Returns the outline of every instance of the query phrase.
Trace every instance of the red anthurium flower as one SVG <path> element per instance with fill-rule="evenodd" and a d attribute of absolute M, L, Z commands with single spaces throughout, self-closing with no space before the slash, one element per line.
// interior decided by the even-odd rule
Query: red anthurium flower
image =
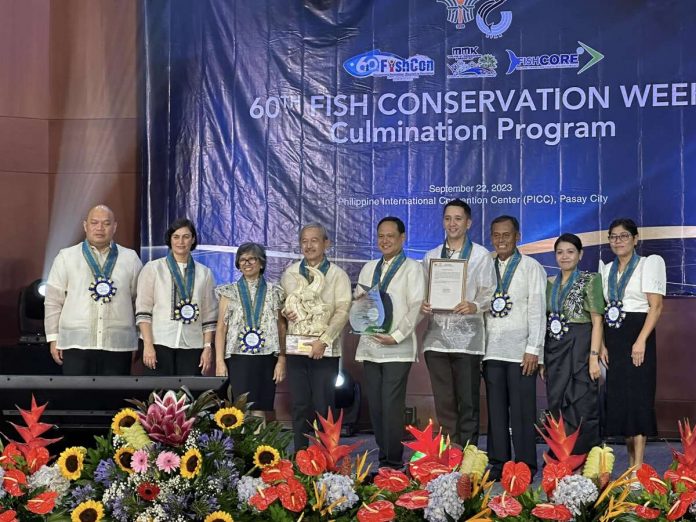
<path fill-rule="evenodd" d="M 261 474 L 261 478 L 265 483 L 270 484 L 281 482 L 286 480 L 294 476 L 293 465 L 288 459 L 281 459 L 275 466 L 269 467 L 264 469 Z"/>
<path fill-rule="evenodd" d="M 514 496 L 518 496 L 526 491 L 531 482 L 531 472 L 528 466 L 522 462 L 516 463 L 508 460 L 503 467 L 501 481 L 503 486 L 507 492 Z"/>
<path fill-rule="evenodd" d="M 139 495 L 143 500 L 148 501 L 152 501 L 156 499 L 160 492 L 160 488 L 156 484 L 147 482 L 143 482 L 138 486 L 137 491 Z"/>
<path fill-rule="evenodd" d="M 390 522 L 395 519 L 396 515 L 393 504 L 386 500 L 380 500 L 367 505 L 364 504 L 358 511 L 357 516 L 359 522 Z"/>
<path fill-rule="evenodd" d="M 16 512 L 12 510 L 8 510 L 1 513 L 0 514 L 0 522 L 19 522 L 19 520 L 15 517 L 17 516 Z"/>
<path fill-rule="evenodd" d="M 570 466 L 564 463 L 547 463 L 543 470 L 542 481 L 542 486 L 547 496 L 550 497 L 555 490 L 559 480 L 573 473 Z"/>
<path fill-rule="evenodd" d="M 532 509 L 531 514 L 543 519 L 564 522 L 568 522 L 573 519 L 573 515 L 567 507 L 561 504 L 556 505 L 552 504 L 539 504 Z"/>
<path fill-rule="evenodd" d="M 265 511 L 271 503 L 278 499 L 278 494 L 277 490 L 275 486 L 270 486 L 260 491 L 249 499 L 248 503 L 259 511 Z"/>
<path fill-rule="evenodd" d="M 665 494 L 668 490 L 667 486 L 664 481 L 662 481 L 660 477 L 652 466 L 644 463 L 637 471 L 636 475 L 640 483 L 648 493 L 656 493 Z"/>
<path fill-rule="evenodd" d="M 300 471 L 304 474 L 310 476 L 316 476 L 320 475 L 326 471 L 327 463 L 326 458 L 319 448 L 316 446 L 311 446 L 305 450 L 298 451 L 295 457 L 295 460 Z"/>
<path fill-rule="evenodd" d="M 12 442 L 6 445 L 0 457 L 0 464 L 3 468 L 7 469 L 15 465 L 15 457 L 22 456 L 22 453 L 16 443 Z"/>
<path fill-rule="evenodd" d="M 522 510 L 522 505 L 515 498 L 504 493 L 504 494 L 491 498 L 488 505 L 496 514 L 499 517 L 503 518 L 509 516 L 516 516 L 520 514 Z"/>
<path fill-rule="evenodd" d="M 27 449 L 25 453 L 25 459 L 29 468 L 31 474 L 35 473 L 39 469 L 46 464 L 47 464 L 50 458 L 50 454 L 48 450 L 44 447 L 36 447 Z"/>
<path fill-rule="evenodd" d="M 677 484 L 682 484 L 687 490 L 691 491 L 696 490 L 696 472 L 680 464 L 679 463 L 676 470 L 669 470 L 665 472 L 664 477 L 665 480 L 669 480 L 672 484 L 673 490 Z"/>
<path fill-rule="evenodd" d="M 659 517 L 661 512 L 659 509 L 651 508 L 645 505 L 638 505 L 634 507 L 635 513 L 640 517 L 647 520 L 651 520 L 655 519 Z"/>
<path fill-rule="evenodd" d="M 301 482 L 294 478 L 290 478 L 286 483 L 279 484 L 277 487 L 278 495 L 284 508 L 297 513 L 301 512 L 305 508 L 307 501 L 307 493 Z"/>
<path fill-rule="evenodd" d="M 419 460 L 410 464 L 409 467 L 411 475 L 423 486 L 436 477 L 451 472 L 450 468 L 448 466 L 435 461 L 429 461 L 421 463 L 424 459 Z"/>
<path fill-rule="evenodd" d="M 396 501 L 396 505 L 411 510 L 424 509 L 428 506 L 429 492 L 426 490 L 416 490 L 401 495 Z"/>
<path fill-rule="evenodd" d="M 668 512 L 666 516 L 667 520 L 676 520 L 682 518 L 693 502 L 696 501 L 696 492 L 688 491 L 689 492 L 682 493 L 679 498 L 673 505 Z"/>
<path fill-rule="evenodd" d="M 402 472 L 387 468 L 380 468 L 374 479 L 374 484 L 380 488 L 395 493 L 401 492 L 409 486 L 409 478 Z"/>
<path fill-rule="evenodd" d="M 25 474 L 19 470 L 15 469 L 6 470 L 3 480 L 3 488 L 11 495 L 17 497 L 24 495 L 24 492 L 22 486 L 27 484 L 27 479 Z"/>
<path fill-rule="evenodd" d="M 46 491 L 27 501 L 27 508 L 30 512 L 41 515 L 48 514 L 54 509 L 56 500 L 58 493 L 50 491 Z"/>

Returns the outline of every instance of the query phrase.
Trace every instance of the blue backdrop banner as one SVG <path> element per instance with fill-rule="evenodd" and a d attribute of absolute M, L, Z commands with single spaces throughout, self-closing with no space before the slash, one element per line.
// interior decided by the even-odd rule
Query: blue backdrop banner
<path fill-rule="evenodd" d="M 472 239 L 489 247 L 489 223 L 496 216 L 509 213 L 521 219 L 523 251 L 533 254 L 553 273 L 553 239 L 565 231 L 580 234 L 587 248 L 581 268 L 596 270 L 598 258 L 612 259 L 606 240 L 608 222 L 617 217 L 631 217 L 641 226 L 641 254 L 659 253 L 666 259 L 670 294 L 696 294 L 696 60 L 691 56 L 696 28 L 696 2 L 689 0 L 314 0 L 198 1 L 151 0 L 142 2 L 143 114 L 142 252 L 147 259 L 165 254 L 163 235 L 169 223 L 180 216 L 192 218 L 199 231 L 198 259 L 213 268 L 218 282 L 234 281 L 234 247 L 248 240 L 267 245 L 272 280 L 298 252 L 298 229 L 309 221 L 325 224 L 333 239 L 332 257 L 354 276 L 365 261 L 379 254 L 375 244 L 377 221 L 388 215 L 400 216 L 407 225 L 407 254 L 417 258 L 443 240 L 442 205 L 453 197 L 463 198 L 473 209 Z"/>

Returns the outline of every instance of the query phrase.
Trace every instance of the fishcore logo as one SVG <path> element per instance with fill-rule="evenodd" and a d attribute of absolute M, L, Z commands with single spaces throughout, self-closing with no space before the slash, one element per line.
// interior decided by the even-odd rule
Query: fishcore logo
<path fill-rule="evenodd" d="M 518 56 L 512 51 L 508 49 L 506 51 L 510 60 L 510 63 L 506 75 L 512 74 L 516 70 L 546 69 L 567 68 L 579 68 L 578 75 L 581 74 L 596 64 L 604 58 L 603 54 L 578 40 L 579 46 L 574 53 L 550 53 L 538 55 L 526 56 Z M 590 60 L 580 69 L 580 58 L 586 51 L 590 55 Z"/>
<path fill-rule="evenodd" d="M 450 72 L 448 78 L 496 77 L 497 59 L 491 54 L 484 54 L 482 55 L 478 52 L 479 46 L 467 46 L 465 47 L 455 47 L 451 49 L 451 54 L 447 55 L 448 61 L 447 66 Z"/>
<path fill-rule="evenodd" d="M 384 52 L 376 49 L 352 57 L 344 62 L 343 67 L 351 75 L 359 78 L 374 77 L 385 77 L 394 81 L 411 81 L 421 76 L 432 76 L 434 72 L 434 61 L 425 55 L 415 55 L 408 58 L 403 58 L 393 53 Z"/>
<path fill-rule="evenodd" d="M 487 38 L 499 38 L 510 27 L 512 20 L 512 15 L 511 11 L 500 11 L 500 21 L 495 23 L 489 22 L 489 15 L 508 0 L 435 0 L 439 3 L 445 4 L 447 8 L 447 20 L 455 25 L 457 29 L 464 29 L 468 23 L 475 19 L 478 28 Z"/>

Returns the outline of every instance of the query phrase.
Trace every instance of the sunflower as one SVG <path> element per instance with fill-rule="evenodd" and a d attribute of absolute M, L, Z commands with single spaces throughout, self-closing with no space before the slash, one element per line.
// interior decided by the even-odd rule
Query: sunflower
<path fill-rule="evenodd" d="M 112 421 L 111 428 L 114 433 L 118 435 L 122 435 L 121 429 L 130 427 L 139 422 L 138 418 L 138 414 L 134 409 L 126 408 L 119 411 L 114 417 Z"/>
<path fill-rule="evenodd" d="M 76 480 L 80 478 L 83 468 L 84 463 L 85 449 L 81 447 L 69 447 L 61 453 L 57 463 L 60 471 L 64 478 L 71 480 Z"/>
<path fill-rule="evenodd" d="M 119 467 L 124 471 L 130 474 L 134 472 L 131 461 L 135 452 L 133 448 L 126 446 L 122 446 L 124 447 L 119 448 L 114 456 L 114 460 Z"/>
<path fill-rule="evenodd" d="M 199 450 L 195 448 L 191 448 L 182 456 L 180 463 L 180 472 L 182 477 L 187 478 L 193 478 L 199 474 L 200 474 L 202 466 L 202 455 Z"/>
<path fill-rule="evenodd" d="M 222 511 L 217 511 L 210 514 L 205 518 L 204 522 L 234 522 L 233 517 L 226 512 Z"/>
<path fill-rule="evenodd" d="M 104 515 L 103 503 L 90 500 L 80 503 L 71 513 L 71 522 L 97 522 L 101 521 Z"/>
<path fill-rule="evenodd" d="M 280 455 L 278 451 L 274 448 L 270 446 L 266 445 L 261 445 L 257 447 L 257 448 L 253 458 L 254 463 L 257 467 L 261 468 L 265 468 L 269 467 L 274 466 L 278 463 L 280 459 Z"/>
<path fill-rule="evenodd" d="M 242 411 L 235 407 L 228 407 L 226 408 L 222 408 L 215 414 L 214 419 L 218 426 L 222 429 L 227 429 L 232 430 L 238 428 L 243 425 L 244 415 Z"/>

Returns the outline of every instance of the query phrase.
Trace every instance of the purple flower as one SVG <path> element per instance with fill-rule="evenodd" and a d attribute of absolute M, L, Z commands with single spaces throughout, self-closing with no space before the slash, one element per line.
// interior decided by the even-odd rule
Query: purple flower
<path fill-rule="evenodd" d="M 88 500 L 93 500 L 95 495 L 96 491 L 91 484 L 87 484 L 83 486 L 77 486 L 71 491 L 70 508 L 72 510 L 76 508 L 79 504 Z"/>
<path fill-rule="evenodd" d="M 98 465 L 94 473 L 94 479 L 103 485 L 108 488 L 117 477 L 118 473 L 116 466 L 112 459 L 107 460 L 101 460 Z"/>

